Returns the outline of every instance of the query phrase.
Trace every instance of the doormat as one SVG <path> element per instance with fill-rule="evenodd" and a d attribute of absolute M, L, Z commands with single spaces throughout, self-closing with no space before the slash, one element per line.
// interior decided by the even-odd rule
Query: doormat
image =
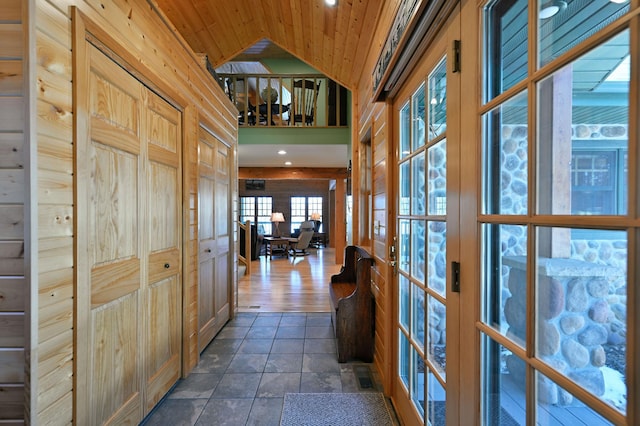
<path fill-rule="evenodd" d="M 355 426 L 370 425 L 381 426 L 394 425 L 386 400 L 382 393 L 289 393 L 285 394 L 280 426 L 313 426 L 334 425 L 346 426 L 351 425 Z"/>

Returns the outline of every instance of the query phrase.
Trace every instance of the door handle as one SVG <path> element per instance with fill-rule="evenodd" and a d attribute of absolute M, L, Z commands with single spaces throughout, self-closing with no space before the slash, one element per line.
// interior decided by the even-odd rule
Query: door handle
<path fill-rule="evenodd" d="M 389 266 L 392 268 L 394 277 L 396 274 L 397 276 L 397 270 L 398 272 L 397 265 L 397 261 L 393 260 L 392 260 L 388 262 Z"/>

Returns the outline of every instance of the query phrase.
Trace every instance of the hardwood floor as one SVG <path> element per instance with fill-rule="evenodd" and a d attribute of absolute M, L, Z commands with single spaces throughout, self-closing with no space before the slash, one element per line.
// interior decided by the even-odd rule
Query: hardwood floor
<path fill-rule="evenodd" d="M 330 312 L 328 286 L 331 275 L 338 273 L 342 265 L 335 265 L 335 253 L 333 248 L 309 249 L 309 255 L 294 257 L 274 256 L 273 260 L 265 256 L 259 256 L 259 259 L 252 262 L 252 275 L 240 278 L 238 285 L 238 298 L 239 312 Z"/>

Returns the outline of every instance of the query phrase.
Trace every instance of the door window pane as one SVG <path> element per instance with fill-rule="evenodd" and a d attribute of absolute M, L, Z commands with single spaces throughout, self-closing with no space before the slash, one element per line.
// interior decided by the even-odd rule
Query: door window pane
<path fill-rule="evenodd" d="M 399 372 L 399 377 L 405 388 L 408 392 L 409 386 L 409 368 L 410 364 L 409 351 L 409 342 L 405 334 L 400 331 L 399 334 L 399 357 L 398 364 Z"/>
<path fill-rule="evenodd" d="M 412 241 L 411 250 L 412 250 L 411 257 L 411 274 L 413 278 L 422 284 L 424 283 L 425 273 L 425 239 L 426 233 L 425 226 L 425 222 L 421 220 L 412 220 L 411 243 Z"/>
<path fill-rule="evenodd" d="M 399 157 L 403 158 L 411 153 L 411 148 L 410 142 L 411 135 L 410 133 L 411 125 L 410 106 L 407 102 L 400 111 L 399 122 L 400 120 L 399 131 L 400 150 Z"/>
<path fill-rule="evenodd" d="M 482 377 L 482 400 L 481 412 L 484 425 L 526 425 L 526 362 L 489 337 L 483 334 L 481 339 L 482 351 L 481 371 Z"/>
<path fill-rule="evenodd" d="M 482 240 L 482 258 L 484 262 L 482 273 L 483 302 L 482 321 L 521 346 L 525 346 L 527 323 L 527 282 L 526 263 L 527 231 L 525 226 L 487 224 L 483 226 Z"/>
<path fill-rule="evenodd" d="M 592 409 L 584 404 L 572 394 L 541 373 L 536 371 L 536 385 L 537 389 L 536 414 L 537 424 L 543 426 L 550 426 L 559 424 L 589 426 L 608 426 L 612 424 Z"/>
<path fill-rule="evenodd" d="M 427 286 L 442 296 L 446 298 L 446 222 L 442 221 L 428 221 L 428 253 Z"/>
<path fill-rule="evenodd" d="M 428 207 L 428 214 L 433 215 L 446 215 L 446 157 L 447 153 L 446 148 L 446 140 L 443 140 L 428 148 L 428 169 L 427 176 L 429 200 Z"/>
<path fill-rule="evenodd" d="M 411 161 L 412 175 L 411 186 L 412 184 L 411 213 L 414 215 L 424 215 L 426 207 L 425 175 L 425 155 L 424 151 L 416 155 Z"/>
<path fill-rule="evenodd" d="M 428 372 L 427 377 L 427 422 L 432 426 L 445 426 L 446 422 L 446 409 L 445 404 L 446 398 L 445 389 L 429 368 L 427 368 Z"/>
<path fill-rule="evenodd" d="M 446 306 L 433 297 L 428 295 L 428 310 L 427 323 L 428 331 L 427 335 L 428 349 L 427 357 L 441 377 L 445 379 L 446 365 Z"/>
<path fill-rule="evenodd" d="M 412 364 L 412 379 L 411 398 L 421 417 L 424 418 L 425 404 L 424 392 L 425 390 L 425 365 L 419 353 L 411 346 Z"/>
<path fill-rule="evenodd" d="M 627 213 L 626 198 L 627 166 L 624 155 L 628 149 L 629 97 L 629 42 L 629 31 L 624 31 L 538 83 L 538 168 L 537 211 L 542 214 L 623 215 Z M 616 78 L 609 78 L 614 72 L 620 75 Z"/>
<path fill-rule="evenodd" d="M 536 282 L 536 356 L 598 397 L 611 404 L 622 412 L 626 411 L 625 360 L 627 345 L 627 290 L 627 235 L 625 231 L 597 230 L 539 227 L 537 231 Z M 610 388 L 620 390 L 615 394 L 609 393 Z"/>
<path fill-rule="evenodd" d="M 406 161 L 400 165 L 399 170 L 399 195 L 399 215 L 410 215 L 410 187 L 411 183 L 409 171 L 410 167 L 410 161 Z"/>
<path fill-rule="evenodd" d="M 399 321 L 401 326 L 403 327 L 405 331 L 409 332 L 409 323 L 410 301 L 410 283 L 408 279 L 403 275 L 399 275 Z"/>
<path fill-rule="evenodd" d="M 539 17 L 538 24 L 539 66 L 542 67 L 568 50 L 591 36 L 629 11 L 629 1 L 574 1 L 558 2 L 558 6 L 551 6 L 552 2 L 545 0 L 538 0 L 538 8 Z"/>
<path fill-rule="evenodd" d="M 410 260 L 410 244 L 409 246 L 411 232 L 410 229 L 410 221 L 402 218 L 399 222 L 398 251 L 398 266 L 399 270 L 409 274 Z"/>
<path fill-rule="evenodd" d="M 412 319 L 411 326 L 411 335 L 412 339 L 419 349 L 424 352 L 425 342 L 425 297 L 424 290 L 415 284 L 412 284 L 411 303 L 411 315 Z"/>
<path fill-rule="evenodd" d="M 443 60 L 428 77 L 428 86 L 429 112 L 428 116 L 429 130 L 429 142 L 446 131 L 446 60 Z"/>
<path fill-rule="evenodd" d="M 424 83 L 414 94 L 412 97 L 413 133 L 412 144 L 413 152 L 425 144 L 425 139 L 425 90 Z"/>
<path fill-rule="evenodd" d="M 527 76 L 528 58 L 528 0 L 497 0 L 488 4 L 484 11 L 485 29 L 485 58 L 486 68 L 484 81 L 485 85 L 485 101 L 489 101 L 521 81 Z"/>
<path fill-rule="evenodd" d="M 483 133 L 484 137 L 482 162 L 483 172 L 483 213 L 491 214 L 526 215 L 528 203 L 527 199 L 528 193 L 528 145 L 527 92 L 525 91 L 490 111 L 483 116 Z"/>

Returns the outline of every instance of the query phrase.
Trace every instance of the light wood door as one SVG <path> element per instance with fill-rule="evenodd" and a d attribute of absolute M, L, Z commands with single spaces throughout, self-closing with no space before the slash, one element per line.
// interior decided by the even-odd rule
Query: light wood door
<path fill-rule="evenodd" d="M 137 424 L 177 379 L 180 369 L 180 320 L 181 316 L 180 241 L 180 114 L 148 90 L 137 80 L 96 48 L 87 44 L 87 49 L 77 54 L 86 56 L 87 73 L 78 73 L 78 90 L 86 90 L 86 105 L 78 105 L 77 188 L 77 260 L 78 270 L 76 327 L 77 387 L 77 424 Z"/>
<path fill-rule="evenodd" d="M 394 399 L 407 424 L 459 424 L 457 415 L 458 349 L 459 298 L 454 286 L 455 276 L 454 271 L 459 263 L 459 165 L 460 145 L 458 112 L 460 107 L 460 79 L 449 49 L 460 36 L 459 14 L 456 9 L 407 84 L 394 103 L 394 128 L 399 129 L 396 139 L 398 145 L 396 167 L 396 215 L 397 271 L 395 284 L 397 305 L 395 329 L 396 334 Z"/>
<path fill-rule="evenodd" d="M 181 159 L 180 152 L 181 114 L 163 99 L 146 89 L 146 119 L 145 123 L 148 153 L 147 227 L 146 238 L 148 238 L 148 278 L 145 282 L 146 288 L 146 312 L 145 333 L 147 351 L 145 355 L 146 401 L 144 412 L 145 416 L 179 378 L 181 355 L 181 217 Z"/>
<path fill-rule="evenodd" d="M 231 296 L 232 282 L 229 274 L 231 258 L 230 246 L 231 238 L 230 170 L 231 164 L 229 148 L 205 129 L 200 127 L 199 142 L 199 186 L 198 205 L 200 214 L 199 219 L 199 340 L 199 351 L 203 350 L 230 317 Z"/>

